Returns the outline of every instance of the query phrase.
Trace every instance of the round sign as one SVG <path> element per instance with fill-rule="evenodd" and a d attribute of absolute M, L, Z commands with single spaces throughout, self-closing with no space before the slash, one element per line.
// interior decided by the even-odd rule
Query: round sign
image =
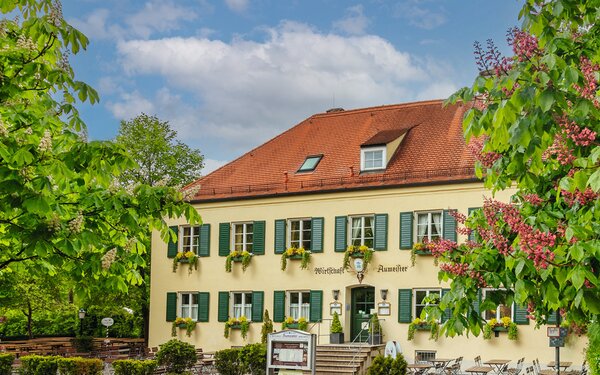
<path fill-rule="evenodd" d="M 385 357 L 391 357 L 394 359 L 396 359 L 398 353 L 402 353 L 402 350 L 399 343 L 395 341 L 388 341 L 386 344 L 384 352 Z"/>
<path fill-rule="evenodd" d="M 354 267 L 357 273 L 358 272 L 362 272 L 364 269 L 364 263 L 363 259 L 359 258 L 355 258 L 357 259 L 354 259 Z"/>
<path fill-rule="evenodd" d="M 109 327 L 113 325 L 114 324 L 114 320 L 112 318 L 108 317 L 107 318 L 103 318 L 101 321 L 101 324 L 107 327 Z"/>

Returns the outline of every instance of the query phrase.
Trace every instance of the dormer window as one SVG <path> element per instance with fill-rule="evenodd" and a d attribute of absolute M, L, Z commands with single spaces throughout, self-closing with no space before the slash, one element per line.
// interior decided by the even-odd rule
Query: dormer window
<path fill-rule="evenodd" d="M 361 170 L 364 171 L 385 169 L 387 159 L 386 150 L 386 146 L 380 146 L 378 147 L 369 147 L 361 148 Z"/>
<path fill-rule="evenodd" d="M 323 155 L 313 155 L 307 157 L 304 162 L 297 171 L 298 172 L 310 172 L 315 170 L 321 159 Z"/>

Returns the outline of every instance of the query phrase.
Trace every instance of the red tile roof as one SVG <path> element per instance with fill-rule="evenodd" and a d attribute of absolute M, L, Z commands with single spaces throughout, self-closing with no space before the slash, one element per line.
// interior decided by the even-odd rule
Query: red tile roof
<path fill-rule="evenodd" d="M 443 107 L 441 100 L 429 101 L 316 114 L 258 147 L 186 187 L 199 189 L 193 201 L 236 199 L 264 196 L 310 193 L 355 189 L 435 183 L 448 183 L 475 179 L 473 157 L 466 148 L 462 132 L 462 120 L 466 107 L 460 104 Z M 391 141 L 406 133 L 399 147 L 390 160 L 385 171 L 360 173 L 360 145 Z M 315 170 L 308 173 L 296 173 L 308 155 L 320 155 L 324 156 Z"/>

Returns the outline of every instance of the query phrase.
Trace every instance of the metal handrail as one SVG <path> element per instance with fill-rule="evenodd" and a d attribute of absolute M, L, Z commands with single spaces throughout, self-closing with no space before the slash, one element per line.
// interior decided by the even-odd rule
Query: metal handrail
<path fill-rule="evenodd" d="M 350 362 L 350 364 L 354 364 L 356 358 L 361 351 L 362 348 L 366 346 L 361 341 L 361 344 L 357 346 L 357 349 L 354 354 Z M 355 341 L 359 339 L 363 333 L 364 333 L 365 329 L 361 327 L 361 329 L 359 332 L 351 342 L 351 343 L 355 343 Z M 373 321 L 372 323 L 370 317 L 369 320 L 369 327 L 366 332 L 372 331 L 372 327 Z M 384 319 L 379 319 L 380 322 L 386 320 Z M 351 347 L 352 346 L 348 346 L 349 351 Z M 382 332 L 381 335 L 383 336 Z"/>

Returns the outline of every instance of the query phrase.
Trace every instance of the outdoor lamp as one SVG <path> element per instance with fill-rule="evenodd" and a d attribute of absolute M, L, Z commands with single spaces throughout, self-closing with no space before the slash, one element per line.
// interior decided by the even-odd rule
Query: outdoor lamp
<path fill-rule="evenodd" d="M 78 316 L 80 320 L 80 324 L 79 335 L 82 336 L 83 334 L 83 319 L 85 318 L 86 312 L 83 308 L 80 308 L 78 312 Z"/>
<path fill-rule="evenodd" d="M 332 290 L 333 299 L 336 301 L 338 300 L 340 291 L 338 290 Z"/>
<path fill-rule="evenodd" d="M 83 308 L 80 308 L 78 312 L 79 319 L 81 319 L 81 320 L 85 318 L 86 312 Z"/>
<path fill-rule="evenodd" d="M 388 292 L 388 289 L 382 289 L 381 288 L 380 293 L 382 300 L 386 301 Z"/>

